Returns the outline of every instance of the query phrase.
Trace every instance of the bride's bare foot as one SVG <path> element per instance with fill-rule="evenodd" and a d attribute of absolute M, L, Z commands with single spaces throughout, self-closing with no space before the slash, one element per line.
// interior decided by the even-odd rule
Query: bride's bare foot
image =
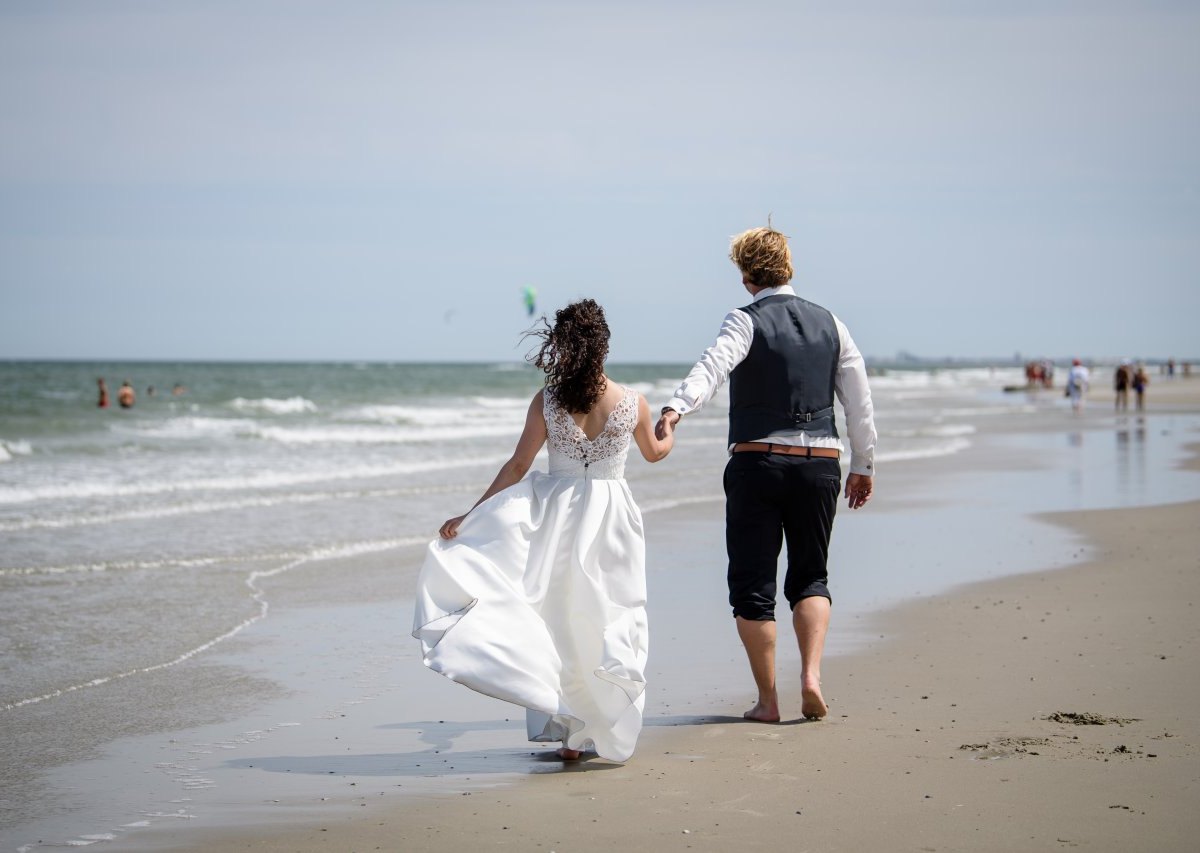
<path fill-rule="evenodd" d="M 563 747 L 558 749 L 556 753 L 559 758 L 565 761 L 572 761 L 579 760 L 582 754 L 580 750 L 575 750 Z"/>
<path fill-rule="evenodd" d="M 780 715 L 777 702 L 765 702 L 760 699 L 753 708 L 744 713 L 743 717 L 748 720 L 763 722 L 780 722 Z"/>
<path fill-rule="evenodd" d="M 828 709 L 821 692 L 819 681 L 805 686 L 802 690 L 802 714 L 807 719 L 820 719 L 826 716 Z"/>

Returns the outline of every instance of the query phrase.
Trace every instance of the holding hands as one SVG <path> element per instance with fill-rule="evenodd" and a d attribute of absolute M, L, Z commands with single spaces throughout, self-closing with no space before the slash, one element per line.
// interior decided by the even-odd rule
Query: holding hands
<path fill-rule="evenodd" d="M 665 409 L 662 413 L 655 427 L 655 437 L 662 442 L 670 434 L 674 432 L 674 428 L 679 421 L 681 417 L 678 412 L 673 409 Z"/>

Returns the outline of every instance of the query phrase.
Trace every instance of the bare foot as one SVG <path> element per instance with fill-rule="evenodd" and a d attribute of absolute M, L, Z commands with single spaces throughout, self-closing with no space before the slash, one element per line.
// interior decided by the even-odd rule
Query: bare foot
<path fill-rule="evenodd" d="M 780 713 L 776 702 L 767 703 L 760 700 L 754 707 L 744 713 L 743 717 L 748 720 L 763 722 L 780 722 Z"/>
<path fill-rule="evenodd" d="M 828 709 L 821 692 L 819 682 L 813 685 L 804 687 L 802 691 L 802 714 L 807 719 L 820 719 L 827 715 Z"/>
<path fill-rule="evenodd" d="M 572 761 L 579 760 L 582 754 L 582 751 L 570 749 L 564 747 L 559 749 L 555 752 L 559 758 L 565 761 Z"/>

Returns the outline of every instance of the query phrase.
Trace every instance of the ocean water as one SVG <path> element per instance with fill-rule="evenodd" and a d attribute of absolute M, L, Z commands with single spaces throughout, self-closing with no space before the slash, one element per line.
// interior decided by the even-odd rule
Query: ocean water
<path fill-rule="evenodd" d="M 400 598 L 415 573 L 422 548 L 445 518 L 468 509 L 510 453 L 542 377 L 529 365 L 45 363 L 0 363 L 0 742 L 0 829 L 24 826 L 49 812 L 84 808 L 45 780 L 46 770 L 90 757 L 118 738 L 165 732 L 229 718 L 279 696 L 280 674 L 217 666 L 220 654 L 271 622 L 271 607 L 289 601 L 342 605 Z M 951 460 L 987 436 L 1003 436 L 1016 423 L 1066 416 L 1058 395 L 1004 394 L 1001 387 L 1022 381 L 1016 368 L 946 368 L 887 372 L 871 379 L 880 436 L 879 470 L 913 460 Z M 654 534 L 653 514 L 691 503 L 719 507 L 727 404 L 723 395 L 684 423 L 672 458 L 653 467 L 631 457 L 627 478 Z M 667 399 L 688 365 L 610 365 L 610 376 L 645 393 L 654 411 Z M 136 406 L 124 411 L 115 405 L 116 388 L 127 377 L 139 393 Z M 105 376 L 114 405 L 97 409 L 95 382 Z M 871 538 L 842 539 L 866 548 Z"/>

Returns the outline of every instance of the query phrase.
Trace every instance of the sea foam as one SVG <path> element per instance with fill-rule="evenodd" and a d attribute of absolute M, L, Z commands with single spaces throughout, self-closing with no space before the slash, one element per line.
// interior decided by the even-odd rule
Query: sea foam
<path fill-rule="evenodd" d="M 21 455 L 30 455 L 32 452 L 32 446 L 26 441 L 8 441 L 0 439 L 0 463 L 9 462 L 16 456 Z"/>
<path fill-rule="evenodd" d="M 507 459 L 508 455 L 492 455 L 393 463 L 389 465 L 342 466 L 299 472 L 271 471 L 257 474 L 199 478 L 174 481 L 151 481 L 132 483 L 114 483 L 106 481 L 85 481 L 57 483 L 53 485 L 0 487 L 0 504 L 15 504 L 47 500 L 164 494 L 198 491 L 230 491 L 277 488 L 331 481 L 362 479 L 499 464 Z"/>
<path fill-rule="evenodd" d="M 229 404 L 232 408 L 241 411 L 260 411 L 272 414 L 293 414 L 309 412 L 315 412 L 319 409 L 314 402 L 303 397 L 297 396 L 285 399 L 267 398 L 250 399 L 239 397 L 232 400 Z"/>

